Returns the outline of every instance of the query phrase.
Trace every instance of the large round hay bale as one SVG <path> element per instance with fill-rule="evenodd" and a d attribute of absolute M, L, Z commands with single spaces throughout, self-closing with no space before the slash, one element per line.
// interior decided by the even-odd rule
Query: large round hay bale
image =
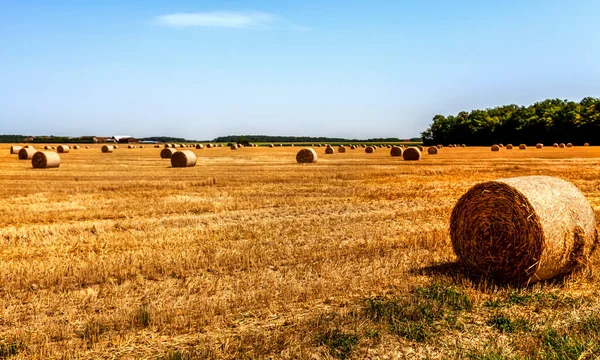
<path fill-rule="evenodd" d="M 18 154 L 19 152 L 23 147 L 19 146 L 11 146 L 10 149 L 10 154 Z"/>
<path fill-rule="evenodd" d="M 373 153 L 375 151 L 375 147 L 371 146 L 367 146 L 365 149 L 365 152 L 368 153 Z"/>
<path fill-rule="evenodd" d="M 114 146 L 108 145 L 103 145 L 101 149 L 102 153 L 112 153 L 114 149 Z"/>
<path fill-rule="evenodd" d="M 409 147 L 403 151 L 403 159 L 413 161 L 420 160 L 421 156 L 421 151 L 417 148 L 413 147 Z"/>
<path fill-rule="evenodd" d="M 541 143 L 537 143 L 536 145 L 536 149 L 542 149 L 543 148 L 543 144 Z"/>
<path fill-rule="evenodd" d="M 306 148 L 299 151 L 296 156 L 296 159 L 298 163 L 315 163 L 318 161 L 318 157 L 316 152 L 314 149 L 310 148 Z"/>
<path fill-rule="evenodd" d="M 19 150 L 18 155 L 19 160 L 28 160 L 32 159 L 32 158 L 37 151 L 38 150 L 36 150 L 32 148 L 23 148 Z"/>
<path fill-rule="evenodd" d="M 338 152 L 341 153 L 345 153 L 346 151 L 346 147 L 345 149 L 344 145 L 340 145 L 338 148 Z"/>
<path fill-rule="evenodd" d="M 501 143 L 497 145 L 501 148 L 502 148 L 505 146 Z"/>
<path fill-rule="evenodd" d="M 430 155 L 434 155 L 438 154 L 438 148 L 433 146 L 428 148 L 428 154 Z"/>
<path fill-rule="evenodd" d="M 231 150 L 236 150 L 240 147 L 236 144 L 232 144 L 230 147 Z"/>
<path fill-rule="evenodd" d="M 197 144 L 196 147 L 196 149 L 202 149 L 205 147 L 201 144 Z"/>
<path fill-rule="evenodd" d="M 585 144 L 584 142 L 584 146 L 590 146 L 590 144 L 586 142 Z"/>
<path fill-rule="evenodd" d="M 500 150 L 500 149 L 499 145 L 494 144 L 491 148 L 491 151 L 496 152 Z"/>
<path fill-rule="evenodd" d="M 269 144 L 268 147 L 270 148 L 274 148 L 275 147 L 274 144 Z"/>
<path fill-rule="evenodd" d="M 58 145 L 57 148 L 57 152 L 60 153 L 69 153 L 70 151 L 70 147 L 67 145 Z"/>
<path fill-rule="evenodd" d="M 165 148 L 161 150 L 160 157 L 163 159 L 170 159 L 172 156 L 177 150 L 176 150 L 172 148 Z"/>
<path fill-rule="evenodd" d="M 567 145 L 567 148 L 572 148 L 573 146 L 573 144 L 571 143 L 567 143 L 566 147 Z"/>
<path fill-rule="evenodd" d="M 505 149 L 510 150 L 514 149 L 513 148 L 513 145 L 511 144 L 507 144 L 505 148 Z"/>
<path fill-rule="evenodd" d="M 520 150 L 526 150 L 527 148 L 528 147 L 524 144 L 520 144 L 519 147 Z"/>
<path fill-rule="evenodd" d="M 462 148 L 466 148 L 466 144 L 462 144 L 461 146 Z"/>
<path fill-rule="evenodd" d="M 403 150 L 401 147 L 397 146 L 393 146 L 390 151 L 390 155 L 393 157 L 399 157 L 403 155 Z"/>
<path fill-rule="evenodd" d="M 326 146 L 325 153 L 326 154 L 334 154 L 335 151 L 334 150 L 332 147 L 328 146 L 327 148 Z"/>
<path fill-rule="evenodd" d="M 181 150 L 174 153 L 171 157 L 171 163 L 172 167 L 192 167 L 196 165 L 196 154 L 189 150 Z"/>
<path fill-rule="evenodd" d="M 60 157 L 57 152 L 38 151 L 33 155 L 32 160 L 32 167 L 37 169 L 54 168 L 58 168 L 60 165 Z"/>
<path fill-rule="evenodd" d="M 554 143 L 553 146 L 554 148 L 558 148 L 559 146 L 559 144 L 558 143 Z"/>
<path fill-rule="evenodd" d="M 573 184 L 558 178 L 543 176 L 526 176 L 486 182 L 473 187 L 459 199 L 452 212 L 450 230 L 453 248 L 460 261 L 474 271 L 500 281 L 525 283 L 548 279 L 567 273 L 590 256 L 597 242 L 596 220 L 594 211 L 582 193 Z"/>
<path fill-rule="evenodd" d="M 423 152 L 425 150 L 424 147 L 419 145 L 418 147 L 417 145 L 418 150 L 421 152 Z"/>
<path fill-rule="evenodd" d="M 560 143 L 559 146 L 559 148 L 564 148 L 567 146 L 563 143 Z"/>

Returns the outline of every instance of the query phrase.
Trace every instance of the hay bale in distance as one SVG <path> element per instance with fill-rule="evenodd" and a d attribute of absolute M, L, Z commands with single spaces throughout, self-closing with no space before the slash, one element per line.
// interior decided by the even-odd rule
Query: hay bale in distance
<path fill-rule="evenodd" d="M 172 148 L 165 148 L 161 150 L 160 157 L 163 159 L 170 159 L 172 156 L 177 150 L 176 150 Z"/>
<path fill-rule="evenodd" d="M 38 151 L 33 155 L 32 159 L 32 167 L 36 169 L 57 168 L 60 166 L 60 157 L 57 152 L 42 151 Z"/>
<path fill-rule="evenodd" d="M 491 151 L 496 152 L 500 150 L 500 149 L 499 145 L 495 144 L 491 147 Z"/>
<path fill-rule="evenodd" d="M 32 159 L 32 158 L 37 151 L 38 150 L 36 150 L 32 148 L 23 148 L 19 150 L 18 155 L 19 160 L 28 160 Z"/>
<path fill-rule="evenodd" d="M 76 150 L 80 149 L 80 146 L 76 145 L 72 147 L 74 148 L 72 149 Z"/>
<path fill-rule="evenodd" d="M 528 147 L 524 144 L 520 144 L 519 147 L 520 150 L 526 150 L 527 148 Z"/>
<path fill-rule="evenodd" d="M 344 145 L 340 145 L 338 148 L 338 152 L 341 153 L 345 153 L 346 151 L 346 147 L 345 149 Z"/>
<path fill-rule="evenodd" d="M 239 148 L 237 144 L 232 144 L 230 147 L 231 150 L 237 150 Z"/>
<path fill-rule="evenodd" d="M 318 156 L 315 150 L 311 148 L 306 148 L 299 151 L 296 156 L 296 159 L 298 163 L 316 163 L 318 160 Z"/>
<path fill-rule="evenodd" d="M 564 148 L 567 146 L 563 143 L 560 143 L 559 146 L 559 148 Z"/>
<path fill-rule="evenodd" d="M 108 145 L 103 145 L 101 149 L 102 153 L 112 153 L 114 149 L 114 146 Z"/>
<path fill-rule="evenodd" d="M 567 145 L 567 148 L 572 148 L 573 146 L 573 144 L 571 143 L 567 143 L 566 147 Z"/>
<path fill-rule="evenodd" d="M 421 152 L 423 152 L 425 150 L 424 147 L 419 145 L 418 147 L 417 145 L 418 150 Z"/>
<path fill-rule="evenodd" d="M 335 151 L 334 150 L 332 147 L 328 146 L 327 148 L 326 146 L 325 153 L 326 154 L 334 154 Z"/>
<path fill-rule="evenodd" d="M 529 283 L 548 279 L 565 274 L 582 263 L 592 253 L 597 241 L 595 213 L 583 194 L 573 184 L 558 178 L 543 176 L 526 176 L 486 182 L 476 185 L 460 198 L 452 211 L 450 229 L 453 248 L 462 263 L 476 272 L 504 282 Z"/>
<path fill-rule="evenodd" d="M 438 148 L 433 146 L 432 146 L 428 148 L 428 154 L 431 155 L 437 155 L 438 153 Z"/>
<path fill-rule="evenodd" d="M 368 153 L 373 153 L 375 151 L 375 147 L 371 146 L 367 146 L 365 149 L 365 152 Z"/>
<path fill-rule="evenodd" d="M 57 152 L 60 153 L 69 153 L 70 151 L 70 147 L 67 145 L 59 145 L 57 148 Z"/>
<path fill-rule="evenodd" d="M 558 148 L 559 146 L 559 144 L 558 143 L 554 143 L 553 146 L 554 148 Z"/>
<path fill-rule="evenodd" d="M 393 157 L 401 157 L 403 154 L 403 150 L 401 147 L 397 146 L 393 146 L 390 151 L 390 155 Z"/>
<path fill-rule="evenodd" d="M 502 148 L 505 146 L 501 143 L 497 145 L 501 148 Z"/>
<path fill-rule="evenodd" d="M 270 148 L 274 148 L 275 147 L 274 144 L 269 144 L 268 147 Z"/>
<path fill-rule="evenodd" d="M 195 153 L 189 150 L 181 150 L 174 153 L 171 157 L 171 163 L 172 167 L 191 167 L 195 166 L 197 161 Z"/>
<path fill-rule="evenodd" d="M 201 144 L 197 144 L 196 147 L 196 149 L 202 149 L 205 147 Z"/>
<path fill-rule="evenodd" d="M 514 149 L 513 148 L 513 145 L 511 144 L 507 144 L 505 148 L 505 149 L 510 150 Z"/>
<path fill-rule="evenodd" d="M 44 145 L 44 150 L 49 150 L 52 148 L 50 146 L 46 145 L 45 147 Z"/>
<path fill-rule="evenodd" d="M 584 146 L 590 146 L 590 144 L 586 142 L 585 144 L 584 142 Z"/>
<path fill-rule="evenodd" d="M 403 151 L 403 158 L 404 160 L 415 161 L 420 160 L 421 156 L 421 152 L 418 148 L 414 147 L 409 147 Z"/>
<path fill-rule="evenodd" d="M 11 146 L 10 150 L 10 154 L 18 154 L 19 152 L 23 147 L 19 146 Z"/>
<path fill-rule="evenodd" d="M 537 143 L 536 146 L 537 149 L 542 149 L 543 148 L 543 144 L 541 143 Z"/>

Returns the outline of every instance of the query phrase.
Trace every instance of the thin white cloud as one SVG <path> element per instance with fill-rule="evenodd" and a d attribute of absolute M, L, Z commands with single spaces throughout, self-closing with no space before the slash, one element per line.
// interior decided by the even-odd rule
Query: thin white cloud
<path fill-rule="evenodd" d="M 268 28 L 278 18 L 270 13 L 262 12 L 201 12 L 199 13 L 177 13 L 158 16 L 155 20 L 158 25 L 169 27 L 207 27 L 230 28 Z"/>

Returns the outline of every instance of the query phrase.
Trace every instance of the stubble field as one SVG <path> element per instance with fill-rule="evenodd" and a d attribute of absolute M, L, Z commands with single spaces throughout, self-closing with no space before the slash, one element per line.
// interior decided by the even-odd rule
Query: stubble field
<path fill-rule="evenodd" d="M 98 146 L 63 154 L 60 169 L 33 170 L 30 161 L 20 161 L 3 145 L 0 150 L 0 358 L 42 359 L 133 358 L 166 359 L 207 358 L 477 358 L 578 359 L 594 358 L 600 354 L 600 299 L 598 295 L 600 258 L 595 254 L 589 267 L 563 280 L 516 289 L 469 278 L 454 263 L 448 228 L 450 213 L 458 198 L 478 181 L 525 175 L 551 175 L 573 182 L 585 195 L 598 215 L 600 208 L 600 147 L 491 151 L 487 148 L 443 148 L 438 156 L 425 155 L 418 163 L 390 157 L 388 148 L 367 155 L 362 148 L 328 156 L 318 147 L 319 163 L 299 165 L 294 159 L 299 147 L 192 150 L 198 155 L 197 167 L 178 169 L 159 157 L 160 149 L 119 149 L 111 154 L 102 154 Z"/>

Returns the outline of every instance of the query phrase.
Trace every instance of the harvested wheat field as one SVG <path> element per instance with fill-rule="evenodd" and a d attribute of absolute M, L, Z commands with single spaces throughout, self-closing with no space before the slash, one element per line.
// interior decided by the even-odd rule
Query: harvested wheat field
<path fill-rule="evenodd" d="M 59 168 L 34 170 L 29 162 L 10 154 L 10 145 L 0 145 L 0 279 L 1 283 L 0 354 L 20 359 L 140 358 L 144 359 L 249 358 L 329 359 L 336 358 L 592 359 L 600 354 L 600 255 L 595 251 L 584 268 L 561 278 L 518 287 L 472 277 L 456 263 L 449 231 L 450 215 L 459 198 L 475 185 L 486 181 L 532 175 L 546 175 L 567 180 L 581 191 L 597 216 L 600 211 L 600 147 L 576 146 L 567 150 L 548 146 L 534 151 L 490 151 L 489 147 L 441 148 L 435 157 L 423 152 L 420 162 L 405 161 L 385 151 L 349 151 L 320 157 L 318 163 L 297 164 L 298 147 L 263 147 L 189 149 L 197 155 L 196 167 L 172 168 L 156 148 L 116 149 L 109 157 L 93 144 L 90 149 L 61 154 Z"/>

